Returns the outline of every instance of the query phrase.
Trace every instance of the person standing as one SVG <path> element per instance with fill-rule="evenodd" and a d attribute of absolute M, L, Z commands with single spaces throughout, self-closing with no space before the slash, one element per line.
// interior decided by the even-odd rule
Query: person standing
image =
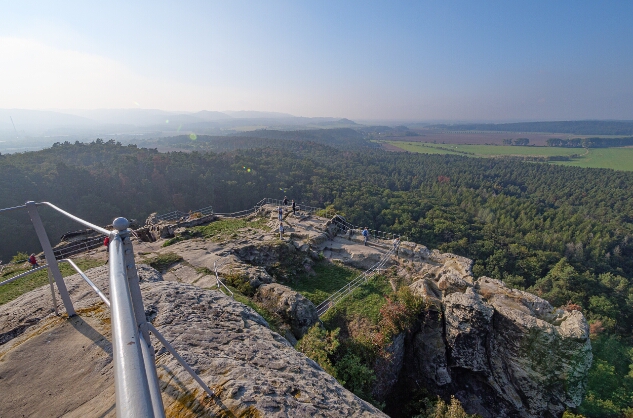
<path fill-rule="evenodd" d="M 106 250 L 107 256 L 108 257 L 105 264 L 108 264 L 109 258 L 109 245 L 110 241 L 109 236 L 106 236 L 103 242 L 103 245 L 106 246 Z"/>
<path fill-rule="evenodd" d="M 279 227 L 280 240 L 284 239 L 283 238 L 284 229 L 283 224 L 284 223 L 280 222 Z"/>
<path fill-rule="evenodd" d="M 280 222 L 283 220 L 283 209 L 280 205 L 278 208 L 278 218 Z"/>
<path fill-rule="evenodd" d="M 292 201 L 292 207 L 293 215 L 296 215 L 296 203 L 293 199 Z"/>
<path fill-rule="evenodd" d="M 33 269 L 39 267 L 34 253 L 32 253 L 29 258 L 28 261 L 31 265 L 31 269 Z"/>
<path fill-rule="evenodd" d="M 364 241 L 364 244 L 366 247 L 369 234 L 367 227 L 364 227 L 363 231 L 362 232 L 363 237 Z"/>
<path fill-rule="evenodd" d="M 288 204 L 288 200 L 286 196 L 284 196 L 283 202 L 283 206 L 287 206 Z"/>
<path fill-rule="evenodd" d="M 396 252 L 397 252 L 400 243 L 400 239 L 399 237 L 395 237 L 393 241 L 393 251 Z"/>

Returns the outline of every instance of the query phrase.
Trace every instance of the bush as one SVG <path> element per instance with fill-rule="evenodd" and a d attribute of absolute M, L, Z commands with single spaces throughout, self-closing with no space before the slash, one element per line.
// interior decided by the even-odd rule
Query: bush
<path fill-rule="evenodd" d="M 331 360 L 330 356 L 336 351 L 340 344 L 338 338 L 340 329 L 338 328 L 332 331 L 327 331 L 320 326 L 320 324 L 315 324 L 308 332 L 298 343 L 296 348 L 310 358 L 315 361 L 329 374 L 336 378 L 338 373 Z"/>
<path fill-rule="evenodd" d="M 380 310 L 379 332 L 373 335 L 373 339 L 375 344 L 383 347 L 391 342 L 396 335 L 412 326 L 425 306 L 423 299 L 412 294 L 409 287 L 405 286 L 398 290 L 396 294 L 391 297 L 387 297 L 387 302 Z"/>
<path fill-rule="evenodd" d="M 222 278 L 225 283 L 233 287 L 243 294 L 243 295 L 251 297 L 254 296 L 256 289 L 251 286 L 248 277 L 235 273 L 223 274 Z"/>
<path fill-rule="evenodd" d="M 17 254 L 13 256 L 11 262 L 16 264 L 24 262 L 28 260 L 29 256 L 27 253 L 22 252 L 18 252 Z"/>
<path fill-rule="evenodd" d="M 370 399 L 372 385 L 376 378 L 374 371 L 363 363 L 360 357 L 348 351 L 336 364 L 336 369 L 339 380 L 344 386 L 358 396 L 364 399 Z"/>
<path fill-rule="evenodd" d="M 476 415 L 470 415 L 465 412 L 459 400 L 452 396 L 449 404 L 439 398 L 435 404 L 428 402 L 426 406 L 419 415 L 417 415 L 413 418 L 463 418 L 476 417 Z"/>

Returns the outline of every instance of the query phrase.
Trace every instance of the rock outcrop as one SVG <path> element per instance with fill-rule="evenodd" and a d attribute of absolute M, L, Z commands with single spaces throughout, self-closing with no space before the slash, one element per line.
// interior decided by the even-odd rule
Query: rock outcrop
<path fill-rule="evenodd" d="M 157 358 L 157 368 L 167 416 L 213 417 L 218 416 L 279 417 L 311 416 L 318 417 L 347 416 L 371 417 L 385 415 L 341 386 L 314 362 L 295 350 L 284 338 L 269 329 L 265 320 L 250 308 L 218 292 L 182 283 L 161 281 L 156 272 L 144 268 L 141 288 L 148 317 L 151 321 L 213 390 L 216 396 L 209 399 L 170 354 L 160 349 Z M 2 416 L 114 416 L 114 392 L 110 337 L 109 311 L 82 282 L 78 276 L 65 279 L 80 316 L 69 319 L 48 314 L 51 301 L 48 286 L 38 289 L 0 307 L 0 334 L 7 336 L 0 348 L 0 390 L 3 394 Z M 106 289 L 107 269 L 99 268 L 87 271 L 88 276 L 102 289 Z M 159 342 L 154 340 L 155 348 L 160 348 Z"/>
<path fill-rule="evenodd" d="M 300 339 L 319 319 L 314 304 L 302 295 L 286 286 L 275 283 L 270 284 L 264 284 L 259 287 L 254 299 L 261 304 L 265 309 L 278 315 L 290 326 L 290 331 L 296 340 Z"/>
<path fill-rule="evenodd" d="M 578 406 L 582 400 L 587 373 L 592 361 L 591 348 L 587 322 L 580 312 L 555 309 L 545 300 L 526 292 L 507 288 L 502 282 L 484 276 L 475 281 L 468 275 L 460 274 L 453 268 L 443 267 L 435 277 L 428 276 L 410 284 L 411 292 L 426 299 L 428 307 L 405 341 L 405 364 L 411 365 L 403 370 L 402 379 L 421 383 L 431 392 L 446 397 L 453 394 L 461 401 L 466 411 L 486 417 L 558 417 L 567 409 Z"/>

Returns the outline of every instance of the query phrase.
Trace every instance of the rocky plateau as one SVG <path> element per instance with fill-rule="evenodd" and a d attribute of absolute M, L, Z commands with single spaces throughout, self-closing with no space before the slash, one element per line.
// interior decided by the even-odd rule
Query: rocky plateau
<path fill-rule="evenodd" d="M 246 416 L 277 417 L 320 416 L 385 416 L 379 409 L 348 391 L 313 361 L 292 348 L 319 319 L 313 302 L 284 283 L 285 275 L 300 274 L 308 281 L 316 262 L 333 262 L 364 270 L 373 265 L 390 251 L 392 243 L 374 239 L 365 247 L 359 234 L 342 231 L 327 219 L 304 213 L 285 216 L 286 233 L 282 241 L 276 232 L 276 214 L 273 207 L 265 207 L 249 220 L 265 220 L 265 227 L 243 229 L 236 235 L 214 240 L 186 236 L 190 227 L 219 219 L 214 216 L 199 220 L 166 223 L 150 218 L 134 244 L 147 316 L 217 395 L 210 399 L 156 340 L 157 366 L 167 416 Z M 426 307 L 411 328 L 396 336 L 388 349 L 388 359 L 377 367 L 373 395 L 376 400 L 405 399 L 418 389 L 446 398 L 456 395 L 467 412 L 485 417 L 560 417 L 566 408 L 575 407 L 581 402 L 592 357 L 587 323 L 581 312 L 556 309 L 546 301 L 530 293 L 506 287 L 502 282 L 485 277 L 473 279 L 470 259 L 442 253 L 411 242 L 403 242 L 389 262 L 391 287 L 409 286 L 413 294 L 424 300 Z M 34 290 L 0 307 L 0 391 L 3 395 L 0 416 L 114 416 L 114 392 L 110 336 L 109 311 L 77 274 L 65 279 L 78 314 L 71 318 L 51 314 L 52 300 L 48 286 Z M 276 320 L 275 330 L 254 310 L 219 290 L 223 283 L 231 286 Z M 169 253 L 180 257 L 159 271 L 141 264 Z M 87 275 L 107 294 L 107 267 L 88 270 Z M 105 260 L 106 251 L 97 248 L 86 256 Z M 164 247 L 164 240 L 184 235 L 186 239 Z"/>

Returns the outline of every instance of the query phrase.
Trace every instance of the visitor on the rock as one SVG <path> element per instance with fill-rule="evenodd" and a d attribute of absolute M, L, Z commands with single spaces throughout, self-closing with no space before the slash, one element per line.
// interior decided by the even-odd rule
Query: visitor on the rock
<path fill-rule="evenodd" d="M 281 222 L 280 221 L 279 228 L 280 240 L 283 239 L 283 235 L 284 231 L 283 223 Z"/>
<path fill-rule="evenodd" d="M 28 261 L 31 265 L 32 270 L 33 269 L 39 267 L 34 253 L 32 253 L 29 258 Z"/>
<path fill-rule="evenodd" d="M 278 208 L 278 217 L 279 221 L 282 221 L 283 219 L 283 209 L 280 205 Z"/>
<path fill-rule="evenodd" d="M 287 206 L 288 204 L 288 200 L 286 196 L 284 196 L 283 202 L 283 206 Z"/>
<path fill-rule="evenodd" d="M 103 242 L 103 244 L 106 248 L 106 252 L 109 253 L 109 245 L 110 241 L 109 236 L 106 236 Z M 105 264 L 108 264 L 109 258 L 109 254 L 107 254 L 108 259 L 107 257 Z"/>
<path fill-rule="evenodd" d="M 367 244 L 367 242 L 369 234 L 367 227 L 364 227 L 363 231 L 362 232 L 364 243 L 365 247 Z"/>
<path fill-rule="evenodd" d="M 293 215 L 296 215 L 296 203 L 293 199 L 292 201 L 292 207 Z"/>
<path fill-rule="evenodd" d="M 398 237 L 396 237 L 393 241 L 393 251 L 396 252 L 399 246 L 400 242 L 400 238 Z"/>

